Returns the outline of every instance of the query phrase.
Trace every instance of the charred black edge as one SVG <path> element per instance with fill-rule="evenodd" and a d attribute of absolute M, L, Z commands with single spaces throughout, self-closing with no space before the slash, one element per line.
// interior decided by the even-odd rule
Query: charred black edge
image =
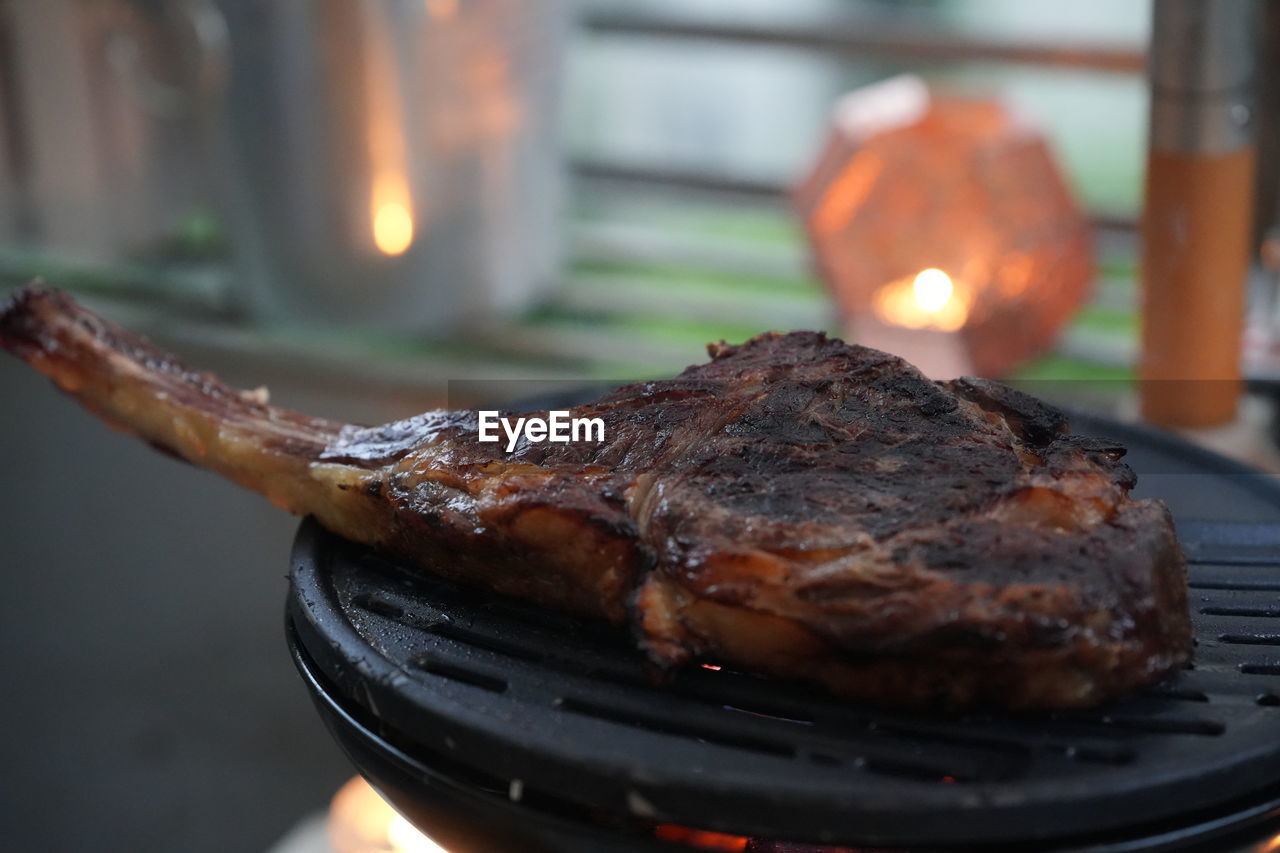
<path fill-rule="evenodd" d="M 730 344 L 722 339 L 716 342 L 707 343 L 706 349 L 710 358 L 714 360 L 725 358 L 752 347 L 793 334 L 809 335 L 816 344 L 825 344 L 830 340 L 824 331 L 800 331 L 784 332 L 775 330 L 761 333 L 752 337 L 740 344 Z M 856 347 L 856 344 L 847 344 L 847 346 Z"/>
<path fill-rule="evenodd" d="M 1024 440 L 1035 446 L 1045 446 L 1066 432 L 1068 425 L 1068 418 L 1064 412 L 1030 395 L 993 380 L 971 377 L 962 377 L 948 383 L 957 395 L 989 411 L 1001 415 Z"/>
<path fill-rule="evenodd" d="M 1104 437 L 1078 434 L 1066 434 L 1055 439 L 1042 454 L 1051 470 L 1055 467 L 1055 460 L 1073 454 L 1082 454 L 1110 476 L 1113 482 L 1127 492 L 1137 485 L 1137 473 L 1121 459 L 1127 454 L 1127 449 L 1122 442 Z"/>
<path fill-rule="evenodd" d="M 223 397 L 241 398 L 240 392 L 225 385 L 210 374 L 193 370 L 174 355 L 159 348 L 142 336 L 122 328 L 87 309 L 62 290 L 48 286 L 38 278 L 11 293 L 0 310 L 0 345 L 25 360 L 34 351 L 54 352 L 74 343 L 66 329 L 76 327 L 102 347 L 140 365 L 152 374 L 177 376 L 198 387 L 203 393 Z"/>
<path fill-rule="evenodd" d="M 38 303 L 43 300 L 55 299 L 62 296 L 61 292 L 46 287 L 41 280 L 36 279 L 12 292 L 0 306 L 0 346 L 24 360 L 32 351 L 40 349 L 38 330 L 40 325 L 35 317 Z"/>

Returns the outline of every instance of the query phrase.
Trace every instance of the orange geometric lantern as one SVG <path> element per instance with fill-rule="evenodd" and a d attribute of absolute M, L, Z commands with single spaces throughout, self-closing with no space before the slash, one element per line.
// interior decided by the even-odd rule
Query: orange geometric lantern
<path fill-rule="evenodd" d="M 999 101 L 933 96 L 917 77 L 899 77 L 852 92 L 838 102 L 826 148 L 810 173 L 793 192 L 793 202 L 805 225 L 820 272 L 832 291 L 847 334 L 857 342 L 896 352 L 937 378 L 969 373 L 996 377 L 1051 346 L 1061 327 L 1087 296 L 1093 276 L 1090 227 L 1055 164 L 1043 135 Z"/>

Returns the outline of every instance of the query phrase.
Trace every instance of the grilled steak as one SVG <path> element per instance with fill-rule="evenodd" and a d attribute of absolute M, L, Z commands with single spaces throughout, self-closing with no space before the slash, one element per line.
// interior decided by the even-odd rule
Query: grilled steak
<path fill-rule="evenodd" d="M 57 292 L 31 286 L 14 295 L 0 314 L 0 341 L 102 417 L 184 460 L 218 471 L 294 513 L 313 513 L 327 528 L 417 566 L 504 593 L 633 625 L 646 652 L 664 668 L 702 658 L 819 682 L 845 697 L 898 706 L 1078 707 L 1092 705 L 1158 678 L 1189 660 L 1191 643 L 1183 556 L 1165 505 L 1127 497 L 1135 478 L 1112 441 L 1068 434 L 1062 414 L 1026 395 L 980 379 L 932 382 L 898 357 L 806 332 L 762 335 L 740 346 L 712 345 L 711 360 L 671 379 L 627 385 L 572 411 L 605 422 L 604 442 L 481 444 L 475 412 L 432 412 L 376 428 L 350 426 L 272 408 L 260 395 L 234 390 L 97 317 Z"/>

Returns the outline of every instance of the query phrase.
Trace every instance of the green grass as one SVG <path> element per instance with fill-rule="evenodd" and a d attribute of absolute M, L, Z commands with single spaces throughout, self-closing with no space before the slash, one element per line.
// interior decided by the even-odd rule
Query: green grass
<path fill-rule="evenodd" d="M 1136 256 L 1130 255 L 1109 254 L 1105 256 L 1099 255 L 1096 260 L 1096 273 L 1100 279 L 1107 280 L 1132 282 L 1136 281 L 1139 270 L 1138 260 Z"/>
<path fill-rule="evenodd" d="M 1135 336 L 1139 333 L 1139 318 L 1136 312 L 1093 305 L 1087 305 L 1077 314 L 1072 323 L 1075 327 L 1112 335 Z"/>
<path fill-rule="evenodd" d="M 1110 382 L 1119 381 L 1134 381 L 1135 374 L 1132 368 L 1096 364 L 1055 354 L 1047 354 L 1015 370 L 1008 378 L 1013 381 L 1032 382 L 1069 380 L 1076 381 Z"/>

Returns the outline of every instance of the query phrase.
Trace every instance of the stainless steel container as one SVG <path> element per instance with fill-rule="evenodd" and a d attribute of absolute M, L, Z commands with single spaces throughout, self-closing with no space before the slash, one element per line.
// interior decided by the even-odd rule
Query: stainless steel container
<path fill-rule="evenodd" d="M 568 5 L 556 0 L 278 0 L 268 3 L 221 0 L 230 51 L 225 116 L 233 178 L 228 187 L 233 239 L 243 276 L 243 296 L 256 314 L 402 332 L 436 331 L 523 306 L 555 277 L 558 258 L 557 219 L 562 195 L 557 106 Z"/>

